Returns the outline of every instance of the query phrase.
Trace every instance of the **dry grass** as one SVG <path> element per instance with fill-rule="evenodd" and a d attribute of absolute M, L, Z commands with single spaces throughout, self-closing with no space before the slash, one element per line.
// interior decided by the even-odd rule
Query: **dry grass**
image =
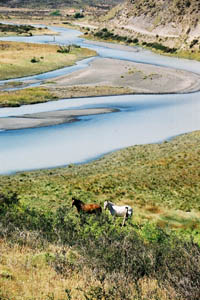
<path fill-rule="evenodd" d="M 44 251 L 31 249 L 26 246 L 21 246 L 17 244 L 11 246 L 4 240 L 0 240 L 0 251 L 1 255 L 0 262 L 0 298 L 4 300 L 36 300 L 51 300 L 71 299 L 67 297 L 66 290 L 68 289 L 73 300 L 85 300 L 84 293 L 92 287 L 99 286 L 100 284 L 97 280 L 93 278 L 91 271 L 86 267 L 78 272 L 69 273 L 68 276 L 62 276 L 62 274 L 57 273 L 50 262 L 51 258 L 55 256 L 57 252 L 62 250 L 58 247 L 50 245 Z M 140 299 L 156 300 L 155 293 L 163 300 L 169 300 L 169 294 L 163 289 L 159 288 L 157 280 L 153 279 L 146 278 L 140 279 L 139 283 L 142 293 L 142 298 Z M 135 293 L 134 288 L 132 288 L 133 296 Z M 171 290 L 171 295 L 173 295 L 173 290 Z"/>
<path fill-rule="evenodd" d="M 96 55 L 94 51 L 88 49 L 82 48 L 75 48 L 73 47 L 71 52 L 66 54 L 56 52 L 60 48 L 55 45 L 47 45 L 26 43 L 8 42 L 2 41 L 0 44 L 0 79 L 6 79 L 26 76 L 41 73 L 60 68 L 66 66 L 72 65 L 78 60 L 88 57 Z M 35 58 L 37 60 L 34 64 L 31 60 Z"/>
<path fill-rule="evenodd" d="M 103 86 L 79 86 L 67 87 L 67 88 L 63 86 L 61 87 L 55 87 L 47 85 L 49 89 L 56 97 L 61 98 L 69 98 L 80 97 L 85 96 L 83 97 L 90 96 L 107 95 L 126 94 L 131 94 L 135 92 L 132 89 L 123 87 Z"/>
<path fill-rule="evenodd" d="M 26 300 L 35 299 L 39 300 L 50 299 L 64 299 L 66 295 L 65 289 L 71 287 L 73 279 L 64 279 L 61 275 L 57 274 L 53 268 L 48 263 L 48 248 L 46 252 L 41 252 L 17 245 L 10 247 L 5 241 L 1 241 L 0 248 L 1 253 L 0 268 L 0 290 L 2 294 L 7 296 L 9 299 Z M 54 298 L 50 298 L 50 296 L 54 296 Z"/>

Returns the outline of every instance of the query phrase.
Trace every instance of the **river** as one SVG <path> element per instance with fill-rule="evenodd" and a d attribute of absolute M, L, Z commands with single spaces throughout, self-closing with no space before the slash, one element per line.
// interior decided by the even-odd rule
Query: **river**
<path fill-rule="evenodd" d="M 99 115 L 79 117 L 79 122 L 39 128 L 4 131 L 0 131 L 0 174 L 9 174 L 21 171 L 64 166 L 74 163 L 84 163 L 97 158 L 107 153 L 126 147 L 138 144 L 154 143 L 161 142 L 181 134 L 200 129 L 200 92 L 185 94 L 151 95 L 133 95 L 80 98 L 55 101 L 42 104 L 28 105 L 15 108 L 0 108 L 0 117 L 18 116 L 29 113 L 59 110 L 106 107 L 118 109 L 120 112 Z M 1 40 L 5 40 L 46 43 L 69 44 L 73 43 L 96 50 L 99 56 L 119 59 L 187 70 L 200 74 L 200 62 L 162 56 L 136 47 L 132 52 L 129 47 L 122 49 L 113 49 L 111 45 L 99 44 L 89 42 L 79 37 L 80 31 L 63 28 L 51 27 L 54 31 L 59 31 L 60 35 L 56 37 L 56 41 L 50 36 L 17 37 L 1 38 Z M 23 82 L 35 79 L 38 85 L 45 79 L 86 67 L 91 59 L 87 59 L 74 66 L 40 75 L 23 78 Z"/>

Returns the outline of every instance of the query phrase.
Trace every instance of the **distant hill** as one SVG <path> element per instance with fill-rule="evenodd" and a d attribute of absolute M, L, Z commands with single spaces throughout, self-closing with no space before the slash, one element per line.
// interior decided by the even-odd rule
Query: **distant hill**
<path fill-rule="evenodd" d="M 55 0 L 27 0 L 0 0 L 0 6 L 3 6 L 15 8 L 22 8 L 26 7 L 31 8 L 45 8 L 53 8 L 74 7 L 83 7 L 88 5 L 91 6 L 95 6 L 102 5 L 111 6 L 111 7 L 123 1 L 124 0 Z"/>
<path fill-rule="evenodd" d="M 149 42 L 158 41 L 172 47 L 179 47 L 199 50 L 200 42 L 200 0 L 128 0 L 112 10 L 104 19 L 105 23 L 109 24 L 110 27 L 120 30 L 128 35 L 133 35 Z"/>

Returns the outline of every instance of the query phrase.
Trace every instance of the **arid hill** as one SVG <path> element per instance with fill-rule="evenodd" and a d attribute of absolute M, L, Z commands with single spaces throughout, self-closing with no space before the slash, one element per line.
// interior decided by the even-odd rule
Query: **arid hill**
<path fill-rule="evenodd" d="M 49 8 L 53 8 L 74 7 L 83 7 L 88 5 L 91 6 L 100 6 L 102 5 L 111 6 L 111 7 L 123 1 L 124 0 L 71 0 L 73 1 L 67 0 L 55 0 L 57 1 L 49 0 L 33 0 L 35 1 L 29 0 L 1 0 L 0 2 L 0 6 L 3 6 L 15 8 L 20 8 L 24 7 L 31 8 L 40 8 L 38 7 L 44 8 L 44 7 Z"/>
<path fill-rule="evenodd" d="M 200 0 L 128 0 L 124 3 L 117 6 L 119 7 L 113 9 L 104 20 L 112 27 L 122 31 L 128 35 L 134 35 L 134 36 L 149 42 L 161 42 L 166 45 L 166 46 L 199 50 L 200 32 Z"/>

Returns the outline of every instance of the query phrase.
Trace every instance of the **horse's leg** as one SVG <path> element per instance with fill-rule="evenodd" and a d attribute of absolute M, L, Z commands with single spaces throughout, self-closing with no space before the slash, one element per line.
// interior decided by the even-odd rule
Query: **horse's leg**
<path fill-rule="evenodd" d="M 122 226 L 126 225 L 125 224 L 125 222 L 127 218 L 126 214 L 125 213 L 123 220 Z"/>

